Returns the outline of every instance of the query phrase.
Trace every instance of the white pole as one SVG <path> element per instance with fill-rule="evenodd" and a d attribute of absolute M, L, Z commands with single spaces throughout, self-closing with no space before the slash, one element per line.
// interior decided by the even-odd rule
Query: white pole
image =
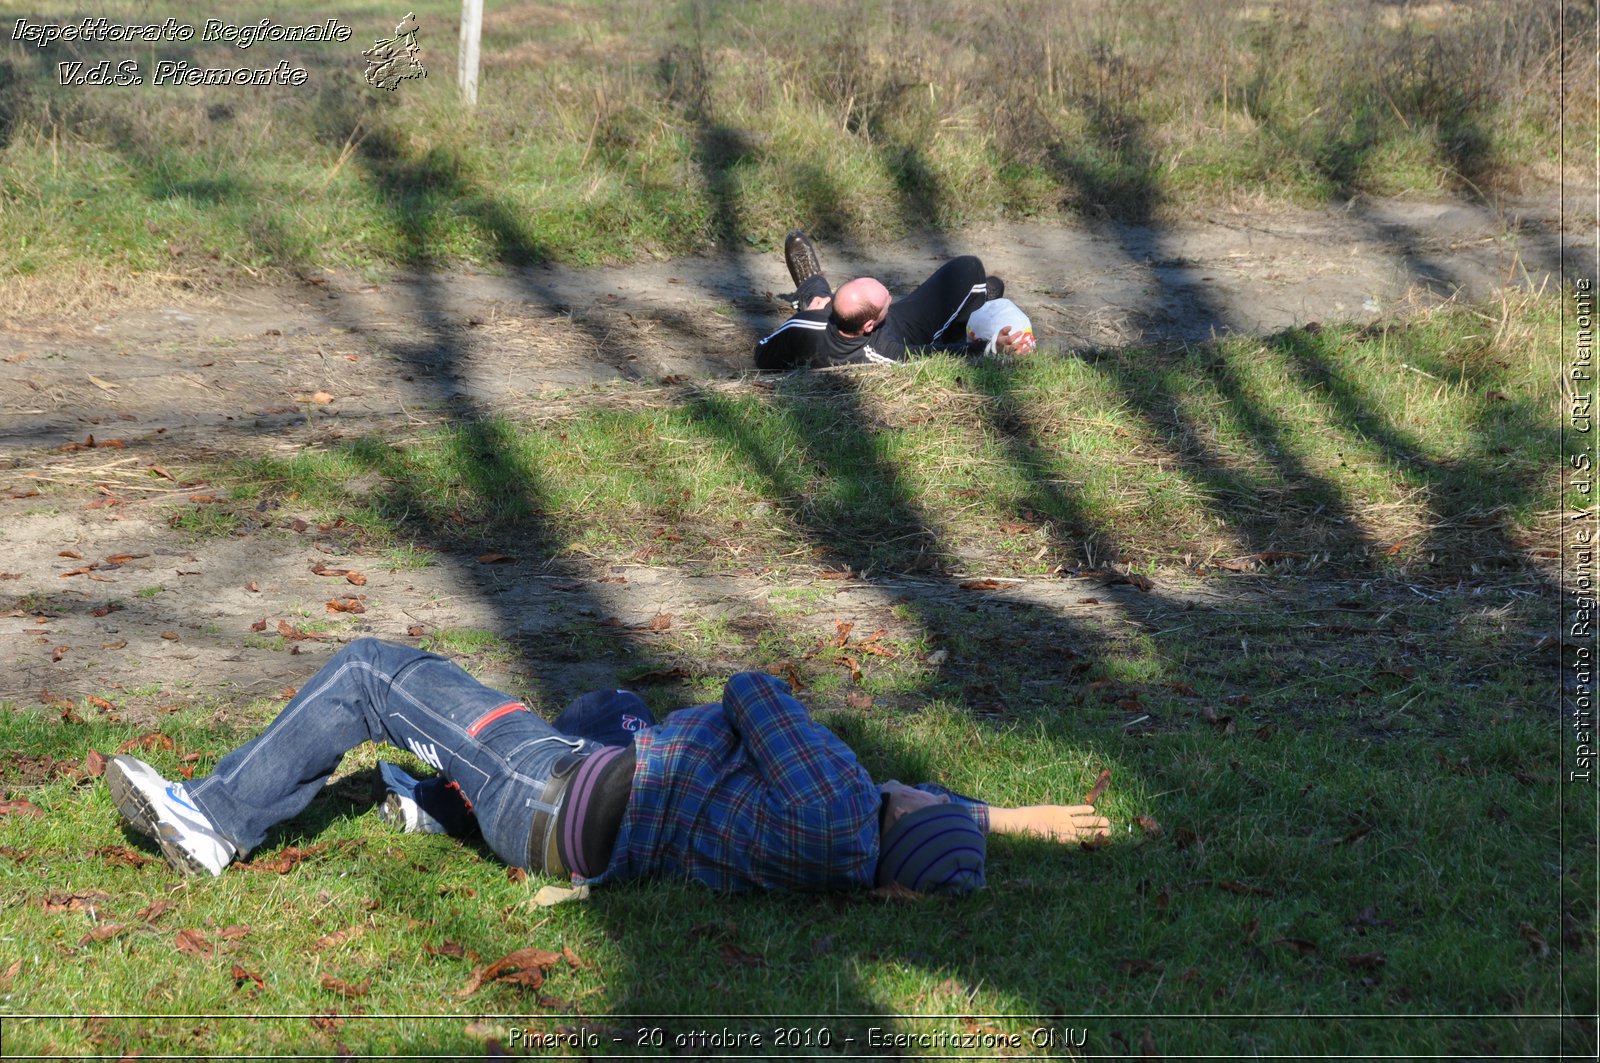
<path fill-rule="evenodd" d="M 458 82 L 468 104 L 472 106 L 476 105 L 479 67 L 479 48 L 484 0 L 463 0 L 458 63 Z"/>

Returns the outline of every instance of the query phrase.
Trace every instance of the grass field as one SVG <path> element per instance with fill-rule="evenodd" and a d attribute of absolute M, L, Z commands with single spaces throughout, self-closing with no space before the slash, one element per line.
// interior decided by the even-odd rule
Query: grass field
<path fill-rule="evenodd" d="M 1014 1044 L 1014 1054 L 1142 1058 L 1594 1056 L 1597 860 L 1591 804 L 1562 787 L 1557 586 L 1563 516 L 1594 504 L 1561 488 L 1560 292 L 1382 320 L 1186 346 L 1041 353 L 1019 362 L 930 357 L 888 372 L 827 372 L 791 379 L 601 385 L 509 410 L 419 403 L 415 420 L 270 451 L 224 431 L 164 460 L 172 482 L 209 485 L 161 504 L 174 552 L 249 538 L 304 552 L 287 513 L 322 523 L 372 571 L 418 572 L 503 552 L 529 572 L 572 573 L 571 609 L 530 637 L 512 617 L 407 636 L 511 687 L 547 715 L 575 694 L 549 678 L 580 662 L 638 685 L 658 713 L 717 697 L 730 665 L 782 673 L 879 778 L 932 779 L 1003 804 L 1080 801 L 1108 770 L 1112 843 L 1092 851 L 995 838 L 987 892 L 952 903 L 879 896 L 721 897 L 682 883 L 633 883 L 546 908 L 481 845 L 393 832 L 375 816 L 377 750 L 357 749 L 311 807 L 221 879 L 184 882 L 117 820 L 94 756 L 134 748 L 170 777 L 203 772 L 280 710 L 284 696 L 221 696 L 206 683 L 106 689 L 95 700 L 0 703 L 0 1011 L 6 1058 L 392 1054 L 457 1058 L 534 1050 L 520 1029 L 569 1054 L 994 1055 L 980 1047 L 871 1039 L 871 1031 Z M 348 44 L 0 45 L 0 310 L 87 307 L 140 283 L 227 288 L 338 267 L 370 272 L 637 260 L 738 246 L 775 250 L 797 219 L 841 246 L 995 218 L 1112 219 L 1159 226 L 1215 208 L 1337 203 L 1358 195 L 1497 197 L 1550 187 L 1560 152 L 1593 157 L 1595 87 L 1558 77 L 1595 51 L 1593 2 L 1559 8 L 1541 2 L 1185 4 L 1172 0 L 1001 0 L 488 4 L 480 107 L 464 113 L 454 93 L 455 0 L 416 0 L 428 76 L 388 94 L 362 83 L 360 53 L 407 10 L 387 4 L 259 1 L 248 19 L 350 24 Z M 608 623 L 585 584 L 625 565 L 759 586 L 758 604 L 731 621 L 690 606 L 650 636 Z M 307 67 L 299 90 L 60 87 L 53 63 L 100 59 Z M 231 619 L 195 633 L 313 668 L 326 651 Z M 102 499 L 85 478 L 42 481 L 23 515 L 68 521 Z M 88 601 L 52 591 L 0 596 L 0 612 L 39 629 Z M 107 611 L 155 609 L 185 592 L 183 572 L 140 575 Z M 206 18 L 171 0 L 112 0 L 93 12 L 138 23 Z M 873 614 L 884 635 L 839 627 L 842 594 L 909 587 Z M 543 978 L 479 981 L 485 967 L 520 948 L 549 950 Z M 370 630 L 315 603 L 297 622 L 339 643 Z M 0 25 L 80 19 L 79 5 L 8 4 Z"/>
<path fill-rule="evenodd" d="M 347 44 L 221 43 L 0 45 L 0 280 L 127 284 L 139 278 L 197 283 L 334 267 L 611 261 L 750 243 L 772 248 L 796 219 L 810 219 L 820 238 L 886 239 L 911 229 L 1022 215 L 1145 220 L 1187 216 L 1215 205 L 1315 204 L 1363 193 L 1484 196 L 1549 187 L 1559 176 L 1557 127 L 1564 116 L 1571 158 L 1593 152 L 1593 86 L 1558 77 L 1563 55 L 1593 55 L 1593 20 L 1577 4 L 1563 43 L 1555 6 L 1535 1 L 1407 5 L 1305 1 L 1273 6 L 946 0 L 933 4 L 811 2 L 778 6 L 743 2 L 491 4 L 484 26 L 481 106 L 467 114 L 456 99 L 453 68 L 458 4 L 433 0 L 416 5 L 429 76 L 387 93 L 363 84 L 360 54 L 398 18 L 387 5 L 262 2 L 250 15 L 299 24 L 338 16 L 355 34 Z M 309 81 L 297 89 L 176 88 L 149 83 L 163 58 L 201 65 L 304 65 Z M 102 89 L 56 85 L 55 62 L 137 61 L 146 84 Z M 140 23 L 193 17 L 186 4 L 122 1 L 95 12 Z M 7 11 L 43 24 L 83 14 L 70 4 L 39 2 Z"/>
<path fill-rule="evenodd" d="M 544 712 L 578 691 L 545 690 L 539 672 L 553 654 L 616 661 L 620 678 L 665 664 L 678 670 L 641 686 L 658 712 L 718 695 L 721 661 L 792 672 L 821 718 L 859 749 L 875 777 L 931 778 L 1006 804 L 1080 799 L 1108 769 L 1113 843 L 1095 852 L 996 839 L 986 893 L 951 905 L 870 896 L 716 898 L 696 886 L 640 883 L 543 910 L 481 846 L 390 832 L 373 813 L 375 751 L 358 750 L 312 807 L 269 840 L 253 869 L 183 884 L 119 825 L 104 789 L 83 770 L 87 750 L 112 752 L 145 733 L 80 706 L 81 725 L 17 704 L 4 715 L 5 796 L 35 806 L 0 817 L 0 899 L 10 914 L 0 954 L 8 1055 L 297 1051 L 475 1055 L 521 1028 L 599 1038 L 595 1051 L 667 1054 L 714 1030 L 774 1041 L 776 1029 L 812 1031 L 793 1054 L 865 1052 L 870 1031 L 1020 1038 L 1018 1054 L 1040 1054 L 1035 1029 L 1085 1041 L 1057 1054 L 1463 1056 L 1593 1051 L 1592 1011 L 1594 840 L 1561 831 L 1561 753 L 1551 712 L 1558 641 L 1548 560 L 1563 499 L 1550 463 L 1557 308 L 1548 300 L 1450 309 L 1380 328 L 1341 327 L 1176 351 L 1132 350 L 1000 364 L 930 358 L 896 374 L 828 374 L 762 388 L 620 386 L 554 403 L 526 422 L 490 418 L 404 439 L 372 437 L 278 463 L 247 459 L 190 472 L 232 489 L 236 520 L 189 534 L 293 534 L 255 526 L 261 501 L 349 523 L 374 559 L 500 549 L 584 563 L 642 560 L 694 572 L 764 572 L 780 585 L 767 612 L 735 626 L 681 616 L 648 650 L 575 611 L 562 635 L 525 643 L 484 629 L 432 633 L 431 644 L 471 666 L 510 659 Z M 1065 613 L 973 592 L 895 604 L 878 654 L 859 653 L 808 632 L 831 629 L 835 571 L 952 580 L 1007 574 L 1042 582 L 1090 561 L 1155 579 L 1144 608 Z M 162 716 L 146 755 L 166 773 L 204 772 L 282 702 L 199 702 Z M 474 970 L 524 946 L 570 952 L 537 988 L 496 982 L 471 991 Z"/>

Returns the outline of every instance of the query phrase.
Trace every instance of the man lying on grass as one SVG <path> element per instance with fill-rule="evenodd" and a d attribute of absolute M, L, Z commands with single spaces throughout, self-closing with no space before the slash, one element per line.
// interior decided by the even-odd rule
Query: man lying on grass
<path fill-rule="evenodd" d="M 551 725 L 510 697 L 482 685 L 452 661 L 409 647 L 362 638 L 336 653 L 260 735 L 224 756 L 204 780 L 171 784 L 138 759 L 118 755 L 106 768 L 113 803 L 134 828 L 154 839 L 172 866 L 185 873 L 220 875 L 231 861 L 261 844 L 270 828 L 304 810 L 348 750 L 370 739 L 409 749 L 442 775 L 422 785 L 387 764 L 383 773 L 395 788 L 384 801 L 385 814 L 410 831 L 474 825 L 505 863 L 586 884 L 658 874 L 694 878 L 715 889 L 833 890 L 895 883 L 916 891 L 958 895 L 984 886 L 985 831 L 1030 834 L 1065 842 L 1107 834 L 1110 826 L 1090 805 L 1000 808 L 930 785 L 875 784 L 846 744 L 814 720 L 782 682 L 764 673 L 742 672 L 728 680 L 720 703 L 679 710 L 658 725 L 636 694 L 603 690 L 576 700 Z"/>
<path fill-rule="evenodd" d="M 758 371 L 776 371 L 857 364 L 891 363 L 905 360 L 911 348 L 961 349 L 971 353 L 1028 353 L 1036 346 L 1030 324 L 1016 307 L 1003 299 L 1004 285 L 999 277 L 986 276 L 982 260 L 970 255 L 955 257 L 940 267 L 913 292 L 896 301 L 882 281 L 869 277 L 854 278 L 832 291 L 824 275 L 813 244 L 803 231 L 793 230 L 785 240 L 785 262 L 797 290 L 787 297 L 797 312 L 779 328 L 757 341 L 754 357 Z M 990 302 L 1005 314 L 996 321 L 1015 321 L 992 335 L 984 328 L 980 339 L 968 332 L 969 320 Z"/>

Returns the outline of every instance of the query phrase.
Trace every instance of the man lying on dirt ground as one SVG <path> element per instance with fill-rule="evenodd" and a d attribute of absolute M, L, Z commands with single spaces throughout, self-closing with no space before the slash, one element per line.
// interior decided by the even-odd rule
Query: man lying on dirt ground
<path fill-rule="evenodd" d="M 930 785 L 875 784 L 847 745 L 815 721 L 781 681 L 763 673 L 738 673 L 727 682 L 721 703 L 683 709 L 656 724 L 639 696 L 618 690 L 585 694 L 549 724 L 516 700 L 483 686 L 451 661 L 410 647 L 361 638 L 332 657 L 261 734 L 224 756 L 208 778 L 172 784 L 136 758 L 116 756 L 104 773 L 115 805 L 135 829 L 155 839 L 169 863 L 184 873 L 220 875 L 229 863 L 262 843 L 269 828 L 304 810 L 348 750 L 370 739 L 407 748 L 442 774 L 421 784 L 390 764 L 382 767 L 392 787 L 383 811 L 407 831 L 478 828 L 491 849 L 509 865 L 590 884 L 657 874 L 695 879 L 715 889 L 830 890 L 894 884 L 926 893 L 961 894 L 984 886 L 985 832 L 1028 834 L 1065 842 L 1106 835 L 1110 825 L 1088 805 L 1001 808 Z"/>
<path fill-rule="evenodd" d="M 869 277 L 856 278 L 831 291 L 812 243 L 803 231 L 793 230 L 785 240 L 785 261 L 797 291 L 788 297 L 797 312 L 780 327 L 757 342 L 754 354 L 759 371 L 776 371 L 855 364 L 889 363 L 905 360 L 909 348 L 963 349 L 975 354 L 985 349 L 985 341 L 968 342 L 967 319 L 988 301 L 1002 298 L 1005 284 L 998 277 L 986 276 L 980 258 L 968 255 L 950 259 L 910 294 L 897 301 L 880 281 Z M 1007 327 L 993 338 L 993 349 L 1023 355 L 1033 348 L 1033 336 Z"/>

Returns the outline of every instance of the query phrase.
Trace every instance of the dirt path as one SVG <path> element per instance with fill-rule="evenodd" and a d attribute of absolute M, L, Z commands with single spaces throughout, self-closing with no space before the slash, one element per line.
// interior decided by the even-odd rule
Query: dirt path
<path fill-rule="evenodd" d="M 0 333 L 0 457 L 14 459 L 82 437 L 113 418 L 142 435 L 164 427 L 174 440 L 228 433 L 240 441 L 304 422 L 312 395 L 333 396 L 318 413 L 339 418 L 396 418 L 461 401 L 511 409 L 553 392 L 619 379 L 735 377 L 749 371 L 752 339 L 786 315 L 771 293 L 790 288 L 779 253 L 740 253 L 581 271 L 548 267 L 497 276 L 472 272 L 402 276 L 380 284 L 333 272 L 296 285 L 240 289 L 227 295 L 110 309 L 92 320 L 15 323 Z M 1469 203 L 1361 202 L 1343 210 L 1221 213 L 1171 230 L 1119 225 L 1007 224 L 956 234 L 927 234 L 875 249 L 824 247 L 824 262 L 836 280 L 870 271 L 905 291 L 948 255 L 974 251 L 1008 281 L 1010 296 L 1030 312 L 1043 341 L 1071 349 L 1205 339 L 1215 333 L 1263 334 L 1312 321 L 1369 320 L 1413 298 L 1486 297 L 1507 286 L 1553 284 L 1560 262 L 1560 219 L 1552 203 L 1530 203 L 1496 212 Z M 1585 267 L 1569 249 L 1569 273 Z"/>
<path fill-rule="evenodd" d="M 631 660 L 651 659 L 651 637 L 636 626 L 663 612 L 687 622 L 766 623 L 775 614 L 772 579 L 758 575 L 702 576 L 660 569 L 492 567 L 442 555 L 435 567 L 391 572 L 337 532 L 291 531 L 291 514 L 275 513 L 268 531 L 200 540 L 167 526 L 162 503 L 204 489 L 151 479 L 148 466 L 221 453 L 295 449 L 330 432 L 403 428 L 467 404 L 516 412 L 537 408 L 549 394 L 618 379 L 729 378 L 746 373 L 752 336 L 785 316 L 770 294 L 788 287 L 780 255 L 743 253 L 616 268 L 407 276 L 376 284 L 332 272 L 307 282 L 158 305 L 114 307 L 91 321 L 15 323 L 0 334 L 0 699 L 24 705 L 113 697 L 118 714 L 151 719 L 170 706 L 272 695 L 303 680 L 337 643 L 360 634 L 410 638 L 409 630 L 483 629 L 526 644 L 575 639 L 570 624 L 594 626 L 613 616 L 629 634 Z M 1015 225 L 909 239 L 888 247 L 823 249 L 835 279 L 869 270 L 902 289 L 951 253 L 978 251 L 1032 316 L 1045 342 L 1068 348 L 1204 339 L 1214 332 L 1266 333 L 1307 321 L 1362 320 L 1391 312 L 1406 298 L 1485 297 L 1506 286 L 1552 284 L 1560 263 L 1560 220 L 1548 204 L 1529 204 L 1497 214 L 1473 205 L 1388 202 L 1335 211 L 1220 214 L 1181 228 Z M 1151 597 L 1121 587 L 1087 593 L 1079 580 L 1023 583 L 985 597 L 985 608 L 1020 604 L 1104 631 L 1156 623 L 1173 611 L 1203 606 L 1215 588 L 1166 587 Z M 895 603 L 934 601 L 963 593 L 946 581 L 896 580 L 813 587 L 817 607 L 795 622 L 895 627 Z M 552 659 L 552 689 L 613 681 L 619 656 L 580 647 Z M 282 639 L 278 627 L 329 619 L 326 601 L 358 594 L 366 613 L 341 619 L 337 640 Z M 95 484 L 120 484 L 125 505 L 94 507 Z M 125 441 L 127 449 L 62 449 L 91 435 Z M 316 564 L 362 571 L 363 586 L 311 572 Z M 514 679 L 492 655 L 480 663 L 490 681 Z M 70 504 L 31 493 L 65 484 Z"/>

